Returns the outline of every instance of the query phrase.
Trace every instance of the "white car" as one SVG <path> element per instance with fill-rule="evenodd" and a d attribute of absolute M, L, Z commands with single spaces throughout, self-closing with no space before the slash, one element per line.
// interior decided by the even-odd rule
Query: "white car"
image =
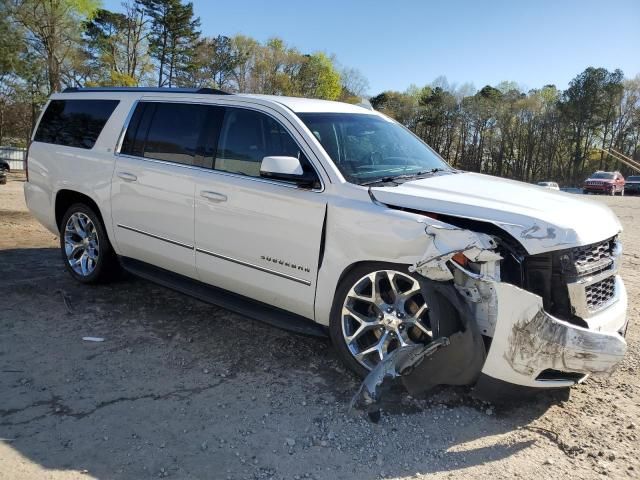
<path fill-rule="evenodd" d="M 538 182 L 537 185 L 543 187 L 548 188 L 554 190 L 560 190 L 558 183 L 555 182 L 543 181 L 542 182 Z"/>
<path fill-rule="evenodd" d="M 618 271 L 621 252 L 619 220 L 606 206 L 523 183 L 453 169 L 430 148 L 400 124 L 375 111 L 344 103 L 273 96 L 230 94 L 213 90 L 92 88 L 71 89 L 51 97 L 36 127 L 28 153 L 27 205 L 35 217 L 60 238 L 61 255 L 70 274 L 83 284 L 107 281 L 120 266 L 147 279 L 277 325 L 312 334 L 329 334 L 338 354 L 350 368 L 362 376 L 406 352 L 431 345 L 418 356 L 434 354 L 435 376 L 420 371 L 418 361 L 403 371 L 416 385 L 466 383 L 481 386 L 567 387 L 593 373 L 610 373 L 625 354 L 627 295 Z"/>

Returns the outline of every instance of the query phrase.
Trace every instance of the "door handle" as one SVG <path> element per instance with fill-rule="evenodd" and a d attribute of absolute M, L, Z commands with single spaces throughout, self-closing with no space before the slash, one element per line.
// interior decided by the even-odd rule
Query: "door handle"
<path fill-rule="evenodd" d="M 202 197 L 207 199 L 213 202 L 219 203 L 228 201 L 227 200 L 227 196 L 226 195 L 215 192 L 209 191 L 201 191 L 200 194 Z"/>
<path fill-rule="evenodd" d="M 132 182 L 137 180 L 137 176 L 133 174 L 126 172 L 119 172 L 118 171 L 117 176 L 125 181 Z"/>

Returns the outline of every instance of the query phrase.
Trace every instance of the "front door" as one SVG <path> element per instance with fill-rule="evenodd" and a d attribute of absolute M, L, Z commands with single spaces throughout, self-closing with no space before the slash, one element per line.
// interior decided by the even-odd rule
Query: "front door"
<path fill-rule="evenodd" d="M 304 168 L 315 171 L 293 137 L 284 126 L 286 119 L 277 117 L 275 113 L 242 108 L 226 107 L 214 155 L 214 169 L 208 172 L 200 170 L 196 173 L 195 194 L 195 240 L 197 273 L 203 281 L 307 317 L 312 319 L 321 240 L 326 204 L 319 182 L 313 189 L 300 188 L 291 183 L 267 180 L 260 177 L 260 164 L 263 157 L 271 155 L 298 156 Z"/>

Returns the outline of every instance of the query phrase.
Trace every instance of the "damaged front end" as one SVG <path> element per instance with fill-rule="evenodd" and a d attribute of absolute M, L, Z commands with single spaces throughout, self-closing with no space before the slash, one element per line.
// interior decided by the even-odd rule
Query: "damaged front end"
<path fill-rule="evenodd" d="M 427 344 L 406 346 L 393 351 L 370 372 L 353 401 L 354 406 L 374 408 L 387 386 L 398 380 L 414 395 L 438 385 L 474 385 L 479 397 L 494 399 L 497 391 L 518 392 L 518 387 L 547 388 L 567 387 L 582 381 L 590 374 L 611 374 L 626 352 L 625 340 L 627 300 L 625 287 L 617 273 L 621 248 L 615 237 L 596 244 L 532 256 L 498 236 L 476 232 L 428 218 L 425 229 L 429 242 L 423 258 L 410 267 L 410 271 L 418 274 L 425 299 L 440 295 L 454 308 L 459 320 L 452 329 L 449 317 L 431 318 L 431 322 L 438 322 L 440 335 Z"/>

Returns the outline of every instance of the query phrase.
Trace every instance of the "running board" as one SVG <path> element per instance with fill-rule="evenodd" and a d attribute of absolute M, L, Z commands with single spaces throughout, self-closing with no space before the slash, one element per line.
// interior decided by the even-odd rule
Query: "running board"
<path fill-rule="evenodd" d="M 249 298 L 193 279 L 129 257 L 119 257 L 120 262 L 124 269 L 133 274 L 142 278 L 201 300 L 268 324 L 278 328 L 305 335 L 317 337 L 327 337 L 327 328 L 305 317 Z"/>

